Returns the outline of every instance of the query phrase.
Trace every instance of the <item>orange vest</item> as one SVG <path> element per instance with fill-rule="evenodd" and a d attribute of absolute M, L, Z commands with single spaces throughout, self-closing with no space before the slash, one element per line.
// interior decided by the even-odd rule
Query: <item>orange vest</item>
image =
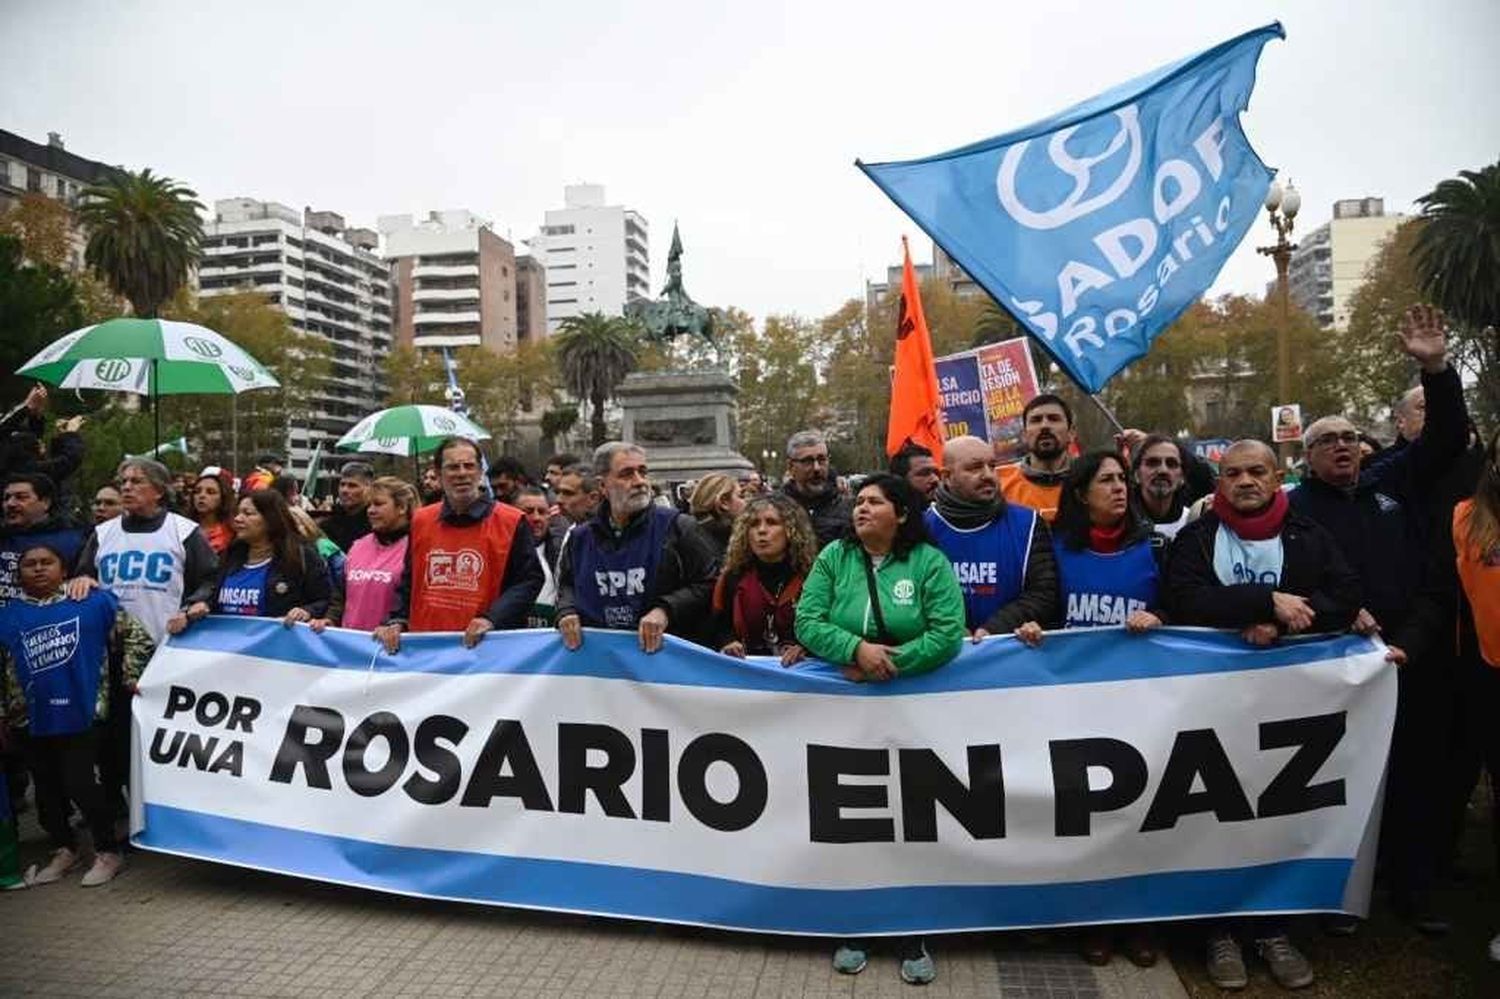
<path fill-rule="evenodd" d="M 1459 503 L 1454 510 L 1452 531 L 1457 558 L 1457 572 L 1471 608 L 1482 657 L 1489 666 L 1500 668 L 1500 560 L 1485 561 L 1484 555 L 1468 545 L 1468 516 L 1474 502 L 1470 499 Z"/>
<path fill-rule="evenodd" d="M 439 515 L 444 504 L 439 502 L 418 509 L 412 517 L 410 534 L 411 574 L 408 629 L 413 632 L 462 631 L 499 596 L 510 551 L 522 514 L 516 508 L 497 502 L 489 516 L 479 522 L 460 526 L 443 521 Z"/>
<path fill-rule="evenodd" d="M 1062 482 L 1052 485 L 1040 485 L 1033 482 L 1024 473 L 1020 462 L 1000 466 L 997 473 L 1001 493 L 1007 501 L 1037 510 L 1041 517 L 1050 525 L 1056 516 L 1062 491 Z"/>

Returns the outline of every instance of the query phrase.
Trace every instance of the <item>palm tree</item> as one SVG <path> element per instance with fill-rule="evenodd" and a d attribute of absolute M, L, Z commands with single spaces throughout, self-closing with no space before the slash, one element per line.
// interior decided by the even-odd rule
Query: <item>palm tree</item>
<path fill-rule="evenodd" d="M 199 213 L 202 209 L 194 191 L 169 178 L 153 175 L 149 168 L 137 174 L 122 170 L 101 184 L 85 189 L 78 216 L 89 232 L 84 261 L 114 291 L 128 300 L 137 317 L 155 319 L 161 306 L 186 282 L 191 268 L 198 258 L 203 231 Z"/>
<path fill-rule="evenodd" d="M 630 326 L 624 319 L 595 312 L 564 319 L 560 324 L 555 346 L 564 381 L 569 391 L 580 399 L 587 399 L 591 407 L 591 445 L 596 448 L 605 441 L 604 403 L 616 387 L 637 366 L 636 343 Z"/>
<path fill-rule="evenodd" d="M 1459 177 L 1441 181 L 1434 190 L 1418 199 L 1425 225 L 1418 237 L 1414 252 L 1423 290 L 1454 320 L 1478 332 L 1489 326 L 1500 330 L 1500 162 L 1475 171 L 1461 171 Z"/>

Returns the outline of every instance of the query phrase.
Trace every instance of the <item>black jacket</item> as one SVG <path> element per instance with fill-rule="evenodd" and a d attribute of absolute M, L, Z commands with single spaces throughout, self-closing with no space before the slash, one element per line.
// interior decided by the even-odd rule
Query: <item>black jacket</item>
<path fill-rule="evenodd" d="M 1352 491 L 1309 478 L 1288 494 L 1292 509 L 1320 524 L 1331 533 L 1360 580 L 1360 605 L 1372 612 L 1388 640 L 1397 641 L 1422 584 L 1433 519 L 1431 508 L 1435 488 L 1466 449 L 1467 419 L 1459 377 L 1451 367 L 1440 374 L 1421 376 L 1427 403 L 1427 418 L 1421 438 L 1400 449 L 1388 449 L 1363 469 Z"/>
<path fill-rule="evenodd" d="M 303 608 L 314 618 L 325 617 L 332 592 L 332 584 L 329 569 L 313 543 L 303 541 L 301 545 L 302 565 L 300 570 L 284 565 L 277 559 L 273 559 L 268 569 L 263 617 L 278 619 L 297 606 Z M 211 597 L 206 603 L 217 613 L 219 588 L 228 576 L 244 567 L 248 554 L 248 545 L 236 541 L 226 552 Z"/>
<path fill-rule="evenodd" d="M 528 612 L 542 589 L 545 579 L 532 534 L 523 520 L 518 522 L 514 533 L 497 598 L 480 616 L 490 621 L 495 629 L 525 629 Z M 402 577 L 388 623 L 408 623 L 411 591 L 413 546 L 408 545 Z M 470 524 L 491 516 L 496 500 L 482 497 L 465 512 L 455 511 L 444 498 L 439 518 L 456 526 Z"/>
<path fill-rule="evenodd" d="M 691 514 L 678 514 L 670 526 L 654 576 L 648 583 L 649 608 L 666 610 L 669 633 L 703 644 L 712 642 L 711 601 L 719 565 L 712 546 Z M 609 503 L 604 501 L 593 518 L 575 530 L 587 530 L 599 547 L 609 550 L 619 548 L 636 533 L 645 530 L 649 508 L 634 517 L 618 533 L 611 525 Z M 573 572 L 574 554 L 579 538 L 575 536 L 562 550 L 557 573 L 557 618 L 578 613 Z M 584 621 L 589 626 L 600 626 L 600 622 Z"/>
<path fill-rule="evenodd" d="M 351 514 L 340 507 L 321 521 L 319 525 L 325 535 L 347 554 L 355 541 L 371 532 L 366 507 L 361 507 Z"/>
<path fill-rule="evenodd" d="M 1359 608 L 1359 579 L 1344 558 L 1333 536 L 1311 519 L 1289 510 L 1282 528 L 1283 565 L 1281 582 L 1277 585 L 1254 583 L 1225 585 L 1214 570 L 1214 538 L 1221 522 L 1211 509 L 1181 529 L 1171 547 L 1166 562 L 1165 604 L 1174 624 L 1241 629 L 1260 623 L 1277 623 L 1271 594 L 1277 590 L 1307 598 L 1315 613 L 1312 632 L 1331 632 L 1347 630 Z"/>
<path fill-rule="evenodd" d="M 802 507 L 808 514 L 821 548 L 843 537 L 851 528 L 852 501 L 840 494 L 835 484 L 830 480 L 825 491 L 819 494 L 806 494 L 797 489 L 793 482 L 788 481 L 781 490 L 784 495 Z"/>

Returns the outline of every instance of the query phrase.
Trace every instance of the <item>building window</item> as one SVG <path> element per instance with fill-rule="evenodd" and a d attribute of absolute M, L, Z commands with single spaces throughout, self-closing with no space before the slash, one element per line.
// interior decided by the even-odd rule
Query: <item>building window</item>
<path fill-rule="evenodd" d="M 27 167 L 27 191 L 34 193 L 40 193 L 42 189 L 42 176 L 40 171 L 33 167 Z"/>
<path fill-rule="evenodd" d="M 548 236 L 567 235 L 574 234 L 576 228 L 572 225 L 557 225 L 553 226 L 543 226 L 543 234 Z"/>

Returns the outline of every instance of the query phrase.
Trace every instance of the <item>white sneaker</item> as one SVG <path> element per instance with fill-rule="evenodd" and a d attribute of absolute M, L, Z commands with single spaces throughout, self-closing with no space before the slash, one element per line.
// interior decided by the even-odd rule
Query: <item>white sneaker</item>
<path fill-rule="evenodd" d="M 81 886 L 86 887 L 91 887 L 103 885 L 114 879 L 122 871 L 124 864 L 124 858 L 122 853 L 109 851 L 102 851 L 97 853 L 93 864 L 81 879 Z"/>
<path fill-rule="evenodd" d="M 1495 935 L 1488 944 L 1488 957 L 1491 962 L 1500 962 L 1500 934 Z"/>
<path fill-rule="evenodd" d="M 72 849 L 64 847 L 55 850 L 48 864 L 40 868 L 34 864 L 26 871 L 25 880 L 30 885 L 44 885 L 58 881 L 79 865 L 80 855 Z"/>

